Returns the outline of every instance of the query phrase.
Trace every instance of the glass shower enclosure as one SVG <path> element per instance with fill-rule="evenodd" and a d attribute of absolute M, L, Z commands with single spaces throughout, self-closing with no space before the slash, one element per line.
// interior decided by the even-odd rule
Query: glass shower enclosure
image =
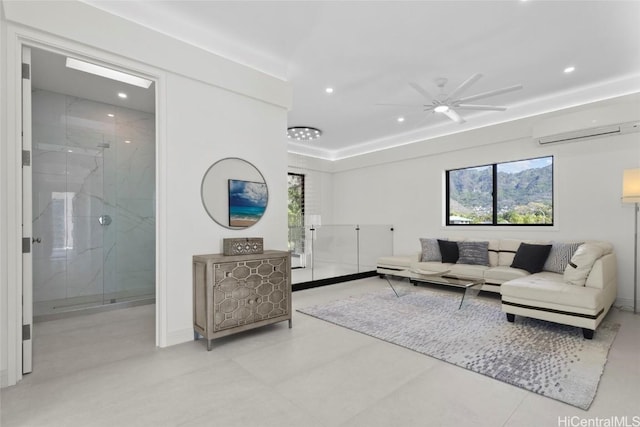
<path fill-rule="evenodd" d="M 33 272 L 34 316 L 36 321 L 75 311 L 121 303 L 152 302 L 155 297 L 155 121 L 154 114 L 36 89 L 32 96 L 33 115 Z"/>

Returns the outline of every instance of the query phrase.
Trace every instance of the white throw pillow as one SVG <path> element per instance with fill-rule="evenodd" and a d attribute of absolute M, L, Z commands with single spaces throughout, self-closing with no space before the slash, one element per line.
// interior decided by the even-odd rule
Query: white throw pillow
<path fill-rule="evenodd" d="M 584 286 L 587 278 L 596 260 L 603 256 L 604 252 L 603 248 L 600 245 L 586 243 L 579 246 L 579 247 L 571 258 L 564 272 L 564 281 L 577 286 Z"/>

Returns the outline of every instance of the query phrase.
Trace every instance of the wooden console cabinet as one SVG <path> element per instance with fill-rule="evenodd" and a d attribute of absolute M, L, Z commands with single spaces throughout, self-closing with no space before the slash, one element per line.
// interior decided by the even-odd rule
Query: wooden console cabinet
<path fill-rule="evenodd" d="M 290 329 L 292 325 L 291 300 L 291 283 L 290 252 L 269 250 L 261 254 L 226 256 L 220 254 L 198 255 L 193 256 L 193 316 L 194 338 L 204 337 L 207 341 L 207 349 L 211 351 L 213 339 L 273 323 L 288 320 Z"/>

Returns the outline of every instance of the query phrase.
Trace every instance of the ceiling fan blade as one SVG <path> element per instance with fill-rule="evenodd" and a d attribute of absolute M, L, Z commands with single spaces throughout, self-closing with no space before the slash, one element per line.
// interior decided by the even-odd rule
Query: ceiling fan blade
<path fill-rule="evenodd" d="M 524 88 L 522 84 L 512 86 L 490 91 L 455 100 L 456 104 L 475 100 L 488 97 L 494 96 L 521 89 Z"/>
<path fill-rule="evenodd" d="M 413 108 L 418 107 L 423 107 L 426 105 L 424 104 L 403 104 L 385 103 L 378 103 L 374 105 L 381 106 L 387 106 L 406 107 L 411 107 Z"/>
<path fill-rule="evenodd" d="M 481 78 L 483 75 L 479 73 L 476 73 L 469 78 L 457 87 L 454 91 L 449 94 L 448 98 L 451 99 L 455 99 L 461 94 L 469 87 Z"/>
<path fill-rule="evenodd" d="M 432 100 L 434 99 L 432 95 L 418 84 L 414 82 L 410 82 L 409 85 L 415 90 L 422 95 L 428 100 Z"/>
<path fill-rule="evenodd" d="M 505 111 L 508 107 L 502 106 L 483 105 L 473 104 L 455 104 L 455 108 L 457 109 L 478 110 L 501 111 Z"/>
<path fill-rule="evenodd" d="M 451 109 L 449 109 L 446 111 L 442 113 L 457 123 L 464 123 L 465 121 L 457 112 Z"/>

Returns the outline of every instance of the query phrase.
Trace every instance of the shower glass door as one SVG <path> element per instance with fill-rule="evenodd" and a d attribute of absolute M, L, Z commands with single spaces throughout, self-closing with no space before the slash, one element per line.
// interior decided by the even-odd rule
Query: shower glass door
<path fill-rule="evenodd" d="M 103 178 L 104 184 L 104 200 L 102 213 L 98 220 L 103 231 L 104 285 L 105 304 L 109 304 L 143 300 L 154 300 L 155 294 L 155 119 L 153 114 L 129 109 L 119 108 L 115 112 L 115 127 L 109 150 L 105 149 L 103 154 L 104 168 Z"/>
<path fill-rule="evenodd" d="M 153 298 L 155 290 L 155 266 L 154 163 L 154 146 L 153 115 L 88 100 L 36 89 L 33 93 L 33 264 L 34 314 L 36 318 L 144 298 Z M 151 144 L 143 142 L 150 138 Z"/>

